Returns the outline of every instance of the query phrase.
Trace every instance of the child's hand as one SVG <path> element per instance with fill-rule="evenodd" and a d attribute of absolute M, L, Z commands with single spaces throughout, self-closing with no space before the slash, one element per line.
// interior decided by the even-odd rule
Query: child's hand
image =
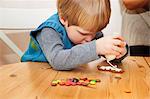
<path fill-rule="evenodd" d="M 111 36 L 107 37 L 104 37 L 97 40 L 96 41 L 96 51 L 98 55 L 114 55 L 117 57 L 115 58 L 120 58 L 122 56 L 126 53 L 126 47 L 125 49 L 126 44 L 121 36 Z"/>
<path fill-rule="evenodd" d="M 122 52 L 119 56 L 116 56 L 116 59 L 118 59 L 124 56 L 127 52 L 127 50 L 125 46 Z"/>

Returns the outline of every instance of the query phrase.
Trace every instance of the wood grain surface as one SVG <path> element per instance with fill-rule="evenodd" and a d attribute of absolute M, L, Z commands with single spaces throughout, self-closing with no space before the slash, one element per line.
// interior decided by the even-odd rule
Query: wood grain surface
<path fill-rule="evenodd" d="M 150 57 L 127 57 L 122 63 L 122 64 L 118 66 L 123 69 L 125 72 L 121 74 L 102 71 L 97 70 L 97 65 L 108 65 L 104 62 L 92 62 L 86 65 L 81 66 L 78 68 L 71 71 L 56 71 L 51 68 L 50 67 L 47 63 L 39 63 L 35 62 L 19 63 L 1 66 L 0 69 L 0 99 L 150 99 Z M 71 78 L 73 77 L 85 77 L 93 79 L 100 79 L 101 81 L 100 83 L 96 83 L 96 85 L 90 85 L 86 87 L 84 86 L 55 86 L 55 87 L 50 85 L 51 81 L 55 79 L 64 79 Z"/>

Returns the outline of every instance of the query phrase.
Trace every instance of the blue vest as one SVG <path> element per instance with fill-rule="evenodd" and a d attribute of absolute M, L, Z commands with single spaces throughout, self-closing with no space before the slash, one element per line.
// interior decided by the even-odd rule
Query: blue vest
<path fill-rule="evenodd" d="M 43 52 L 40 47 L 39 43 L 36 41 L 36 37 L 37 33 L 41 31 L 42 29 L 46 27 L 51 28 L 53 28 L 56 32 L 60 33 L 61 39 L 64 45 L 64 49 L 70 49 L 73 45 L 69 39 L 67 35 L 67 33 L 63 25 L 60 23 L 58 14 L 55 14 L 52 16 L 39 26 L 36 30 L 32 31 L 31 30 L 30 37 L 31 37 L 30 40 L 29 46 L 25 53 L 24 54 L 21 59 L 22 62 L 28 61 L 32 61 L 36 62 L 34 61 L 41 62 L 47 62 L 47 60 Z"/>

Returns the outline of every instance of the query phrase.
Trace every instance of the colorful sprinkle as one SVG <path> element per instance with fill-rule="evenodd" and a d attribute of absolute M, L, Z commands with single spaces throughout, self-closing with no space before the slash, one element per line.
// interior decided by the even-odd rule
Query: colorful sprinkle
<path fill-rule="evenodd" d="M 89 79 L 85 77 L 81 78 L 69 78 L 65 80 L 66 79 L 58 80 L 54 80 L 51 82 L 51 86 L 58 86 L 56 85 L 65 86 L 77 86 L 75 85 L 83 86 L 94 85 L 99 82 L 101 82 L 101 80 L 99 79 Z"/>

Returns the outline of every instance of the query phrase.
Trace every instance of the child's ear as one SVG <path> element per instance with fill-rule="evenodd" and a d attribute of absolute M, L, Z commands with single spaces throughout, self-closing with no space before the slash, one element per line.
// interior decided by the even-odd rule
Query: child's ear
<path fill-rule="evenodd" d="M 59 19 L 61 23 L 65 26 L 68 26 L 68 21 L 61 17 Z"/>

